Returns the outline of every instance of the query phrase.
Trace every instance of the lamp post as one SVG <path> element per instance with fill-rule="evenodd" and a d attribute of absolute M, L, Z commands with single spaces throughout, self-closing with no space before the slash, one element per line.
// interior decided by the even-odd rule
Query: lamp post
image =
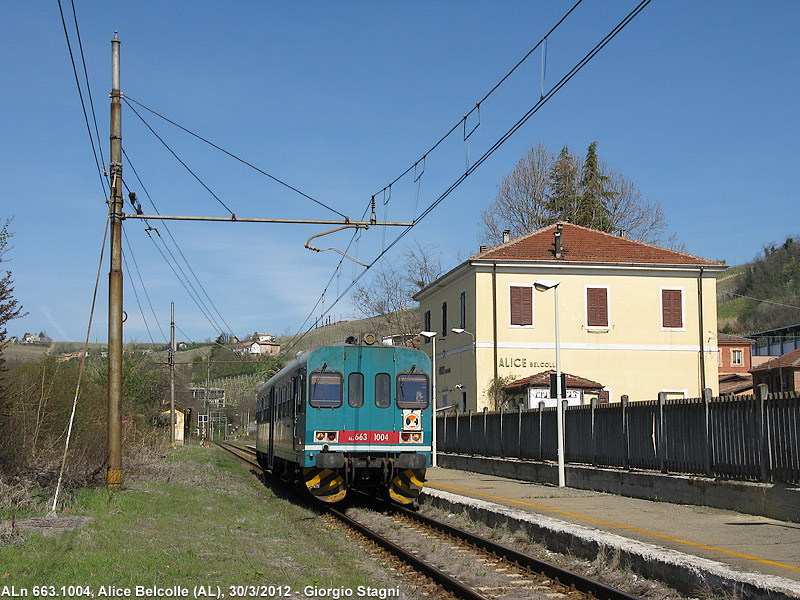
<path fill-rule="evenodd" d="M 432 341 L 431 389 L 432 405 L 432 437 L 431 446 L 432 450 L 431 455 L 431 467 L 437 467 L 437 433 L 436 429 L 437 421 L 437 409 L 436 402 L 437 398 L 436 381 L 436 346 L 435 342 L 437 333 L 430 331 L 421 331 L 420 335 Z"/>
<path fill-rule="evenodd" d="M 535 290 L 544 292 L 550 289 L 554 289 L 555 317 L 555 338 L 556 360 L 556 388 L 557 410 L 557 449 L 558 471 L 558 483 L 559 487 L 565 487 L 564 443 L 564 419 L 562 401 L 563 391 L 561 387 L 560 335 L 559 332 L 559 318 L 558 287 L 561 281 L 555 280 L 538 280 L 534 282 Z"/>
<path fill-rule="evenodd" d="M 465 333 L 472 337 L 473 363 L 473 373 L 475 377 L 476 385 L 476 401 L 477 399 L 477 368 L 476 343 L 476 339 L 474 334 L 468 331 L 463 328 L 452 328 L 451 331 L 456 334 L 461 334 Z M 463 385 L 462 390 L 463 392 Z"/>

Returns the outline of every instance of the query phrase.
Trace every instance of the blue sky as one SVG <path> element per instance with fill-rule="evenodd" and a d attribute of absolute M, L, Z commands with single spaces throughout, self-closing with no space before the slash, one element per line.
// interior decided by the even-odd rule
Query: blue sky
<path fill-rule="evenodd" d="M 378 193 L 378 219 L 410 221 L 436 199 L 465 169 L 467 149 L 460 130 L 427 157 L 417 188 L 412 173 L 397 183 L 385 208 L 381 190 L 422 156 L 452 126 L 553 26 L 573 2 L 145 2 L 75 2 L 104 157 L 108 161 L 110 42 L 116 29 L 122 42 L 122 92 L 355 220 L 360 218 L 372 195 Z M 578 154 L 596 139 L 601 158 L 632 179 L 645 196 L 661 203 L 671 226 L 692 253 L 736 265 L 753 259 L 765 245 L 799 233 L 796 187 L 800 2 L 653 1 L 626 29 L 382 259 L 396 262 L 407 242 L 437 243 L 448 268 L 478 250 L 479 214 L 495 197 L 497 185 L 530 146 L 541 142 L 556 151 L 566 144 Z M 15 295 L 29 315 L 8 325 L 10 336 L 43 330 L 56 340 L 81 340 L 85 335 L 107 209 L 75 83 L 57 1 L 5 3 L 0 11 L 5 27 L 0 41 L 4 62 L 0 101 L 2 218 L 12 217 L 13 247 L 6 257 L 15 283 Z M 364 269 L 347 260 L 317 305 L 341 258 L 334 252 L 312 253 L 303 244 L 326 226 L 170 222 L 166 225 L 213 303 L 214 325 L 205 317 L 159 253 L 141 221 L 126 220 L 125 341 L 164 341 L 169 327 L 169 302 L 174 299 L 180 339 L 215 338 L 221 328 L 242 336 L 255 330 L 281 334 L 302 328 L 309 314 L 353 315 L 349 294 L 331 309 L 331 304 Z M 238 217 L 329 219 L 337 215 L 217 152 L 152 115 L 136 110 Z M 149 214 L 154 212 L 131 167 L 132 164 L 161 214 L 223 216 L 229 213 L 173 158 L 127 106 L 123 105 L 124 178 Z M 633 8 L 636 2 L 585 0 L 548 40 L 545 87 L 547 91 Z M 470 139 L 469 157 L 473 162 L 538 100 L 542 89 L 542 56 L 539 50 L 481 106 L 481 123 Z M 349 252 L 370 263 L 400 231 L 371 228 Z M 103 267 L 92 341 L 107 339 L 107 262 Z M 347 248 L 353 234 L 344 231 L 316 240 L 315 246 Z M 75 56 L 79 58 L 70 0 L 62 0 Z M 152 221 L 162 237 L 169 238 L 163 223 Z M 133 293 L 138 293 L 149 333 Z"/>

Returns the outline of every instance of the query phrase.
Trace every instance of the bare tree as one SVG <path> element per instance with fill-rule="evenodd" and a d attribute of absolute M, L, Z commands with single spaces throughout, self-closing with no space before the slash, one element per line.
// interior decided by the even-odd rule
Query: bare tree
<path fill-rule="evenodd" d="M 481 242 L 493 245 L 502 243 L 502 230 L 510 229 L 512 238 L 526 234 L 561 220 L 598 228 L 645 242 L 680 244 L 672 238 L 666 239 L 667 223 L 665 214 L 658 202 L 644 198 L 630 179 L 612 169 L 604 162 L 597 160 L 596 143 L 592 142 L 587 152 L 587 158 L 571 155 L 566 145 L 557 156 L 540 143 L 532 147 L 500 184 L 495 200 L 481 214 Z"/>
<path fill-rule="evenodd" d="M 609 200 L 607 207 L 611 216 L 612 232 L 623 234 L 639 241 L 650 243 L 658 243 L 663 241 L 667 230 L 667 222 L 666 217 L 659 203 L 643 198 L 640 192 L 630 179 L 603 164 L 601 170 L 607 174 L 609 187 L 613 192 L 613 196 Z"/>
<path fill-rule="evenodd" d="M 480 214 L 483 227 L 482 240 L 492 245 L 502 243 L 502 231 L 509 228 L 512 237 L 518 237 L 550 223 L 553 215 L 546 197 L 549 189 L 549 178 L 554 159 L 553 155 L 542 143 L 531 147 L 512 172 L 505 176 L 499 186 L 495 200 Z"/>
<path fill-rule="evenodd" d="M 413 299 L 414 294 L 438 278 L 442 271 L 440 251 L 432 244 L 424 244 L 416 241 L 411 245 L 406 247 L 401 264 L 385 261 L 374 273 L 369 283 L 357 286 L 352 297 L 356 311 L 365 318 L 380 317 L 387 328 L 385 333 L 398 334 L 409 334 L 417 331 L 420 323 L 417 304 Z"/>

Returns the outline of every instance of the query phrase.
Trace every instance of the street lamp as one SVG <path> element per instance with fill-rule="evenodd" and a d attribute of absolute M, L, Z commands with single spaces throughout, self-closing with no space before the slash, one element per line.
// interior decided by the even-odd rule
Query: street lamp
<path fill-rule="evenodd" d="M 476 342 L 475 335 L 468 331 L 463 328 L 452 328 L 451 331 L 456 334 L 461 334 L 466 333 L 472 337 L 473 361 L 473 369 L 475 377 L 476 385 L 476 400 L 477 398 L 477 363 L 476 346 Z M 462 407 L 466 410 L 466 406 Z M 463 385 L 462 390 L 463 392 Z"/>
<path fill-rule="evenodd" d="M 556 388 L 557 410 L 557 449 L 558 471 L 558 483 L 559 487 L 565 487 L 564 443 L 564 419 L 562 402 L 561 375 L 560 350 L 559 319 L 558 288 L 560 281 L 556 280 L 538 280 L 533 283 L 536 290 L 544 292 L 550 289 L 554 289 L 555 317 L 555 337 L 556 359 Z"/>
<path fill-rule="evenodd" d="M 432 341 L 432 364 L 431 368 L 432 372 L 431 380 L 432 414 L 432 439 L 431 446 L 432 450 L 431 457 L 431 467 L 437 467 L 437 459 L 436 455 L 437 451 L 437 433 L 436 428 L 437 410 L 436 401 L 437 397 L 436 382 L 436 346 L 435 342 L 437 333 L 430 331 L 421 331 L 420 335 Z"/>

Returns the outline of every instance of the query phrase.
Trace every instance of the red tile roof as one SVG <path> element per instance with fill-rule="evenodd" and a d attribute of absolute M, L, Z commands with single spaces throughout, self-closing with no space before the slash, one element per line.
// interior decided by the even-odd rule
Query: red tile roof
<path fill-rule="evenodd" d="M 570 263 L 598 263 L 652 265 L 690 265 L 724 267 L 724 263 L 703 258 L 686 253 L 663 248 L 631 239 L 572 224 L 567 222 L 561 222 L 540 229 L 510 241 L 488 249 L 472 257 L 476 260 L 484 259 L 493 260 L 556 261 Z M 560 258 L 555 257 L 554 235 L 560 225 L 562 229 L 562 253 Z"/>
<path fill-rule="evenodd" d="M 753 379 L 751 374 L 731 374 L 729 375 L 721 375 L 719 378 L 719 394 L 722 395 L 738 394 L 753 390 Z"/>
<path fill-rule="evenodd" d="M 728 334 L 722 333 L 718 333 L 718 343 L 725 343 L 748 344 L 753 344 L 754 340 L 750 338 Z"/>
<path fill-rule="evenodd" d="M 549 370 L 518 380 L 506 385 L 504 389 L 509 390 L 523 389 L 527 387 L 548 387 L 550 384 L 550 374 L 555 373 L 555 370 Z M 566 385 L 568 389 L 591 389 L 602 390 L 603 385 L 597 382 L 581 377 L 565 373 L 566 377 Z"/>
<path fill-rule="evenodd" d="M 783 368 L 789 368 L 800 369 L 800 349 L 798 349 L 778 357 L 772 358 L 757 367 L 752 368 L 750 371 L 752 373 L 774 369 Z"/>

